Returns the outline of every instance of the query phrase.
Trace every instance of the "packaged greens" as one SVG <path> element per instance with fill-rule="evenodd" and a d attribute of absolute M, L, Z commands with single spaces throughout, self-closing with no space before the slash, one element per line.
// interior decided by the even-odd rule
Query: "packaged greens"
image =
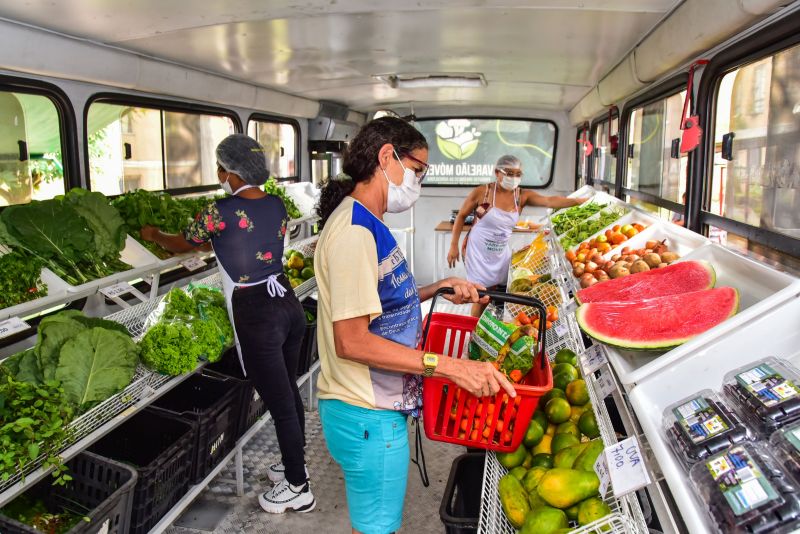
<path fill-rule="evenodd" d="M 514 382 L 518 382 L 532 369 L 534 357 L 537 351 L 537 343 L 534 337 L 534 329 L 529 325 L 518 327 L 504 322 L 497 318 L 497 308 L 490 304 L 481 316 L 471 337 L 468 348 L 469 358 L 473 360 L 496 362 L 496 367 L 502 371 Z"/>

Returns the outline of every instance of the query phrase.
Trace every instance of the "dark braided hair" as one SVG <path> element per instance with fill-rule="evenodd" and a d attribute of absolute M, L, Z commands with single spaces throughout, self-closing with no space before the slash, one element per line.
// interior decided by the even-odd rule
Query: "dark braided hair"
<path fill-rule="evenodd" d="M 427 141 L 420 132 L 405 120 L 393 117 L 382 117 L 371 121 L 361 128 L 344 153 L 343 170 L 346 177 L 330 177 L 321 187 L 321 195 L 316 210 L 321 219 L 319 227 L 323 227 L 332 213 L 345 197 L 353 192 L 357 183 L 369 181 L 378 166 L 378 154 L 381 147 L 386 144 L 392 144 L 401 158 L 416 149 L 427 148 Z"/>

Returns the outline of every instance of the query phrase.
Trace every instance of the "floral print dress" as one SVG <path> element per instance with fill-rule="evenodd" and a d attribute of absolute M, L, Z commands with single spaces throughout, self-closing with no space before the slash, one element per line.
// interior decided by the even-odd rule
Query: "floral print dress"
<path fill-rule="evenodd" d="M 282 273 L 283 242 L 289 218 L 282 200 L 275 196 L 270 195 L 259 199 L 250 199 L 233 196 L 214 201 L 201 211 L 193 222 L 184 232 L 184 236 L 188 242 L 196 246 L 211 242 L 218 260 L 233 281 L 242 284 L 254 284 L 266 280 L 269 276 Z"/>

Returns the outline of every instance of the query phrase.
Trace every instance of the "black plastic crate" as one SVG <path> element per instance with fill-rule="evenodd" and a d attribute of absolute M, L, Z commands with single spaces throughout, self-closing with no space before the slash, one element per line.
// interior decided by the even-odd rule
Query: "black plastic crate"
<path fill-rule="evenodd" d="M 194 459 L 190 479 L 191 483 L 200 483 L 213 469 L 234 447 L 238 438 L 239 412 L 242 382 L 230 377 L 204 372 L 190 377 L 153 403 L 151 409 L 165 416 L 178 418 L 191 424 L 195 431 Z"/>
<path fill-rule="evenodd" d="M 133 491 L 137 478 L 136 472 L 129 467 L 120 463 L 89 452 L 84 452 L 68 462 L 69 473 L 72 478 L 65 486 L 54 486 L 50 477 L 44 479 L 23 494 L 35 499 L 41 499 L 50 513 L 61 513 L 65 506 L 74 511 L 78 508 L 91 521 L 79 521 L 67 534 L 84 534 L 102 532 L 110 534 L 127 534 L 129 530 Z M 0 531 L 4 534 L 42 534 L 38 530 L 4 516 L 0 510 Z"/>
<path fill-rule="evenodd" d="M 145 534 L 181 499 L 188 489 L 196 439 L 193 426 L 189 423 L 172 417 L 166 417 L 149 409 L 144 409 L 91 447 L 91 451 L 134 467 L 139 475 L 134 492 L 130 526 L 130 534 Z"/>
<path fill-rule="evenodd" d="M 250 380 L 244 377 L 238 357 L 237 353 L 234 348 L 231 354 L 227 354 L 219 361 L 205 367 L 212 372 L 236 379 L 241 382 L 241 389 L 242 393 L 238 412 L 240 416 L 237 434 L 237 438 L 242 436 L 266 411 L 266 405 L 256 391 Z"/>
<path fill-rule="evenodd" d="M 313 364 L 318 358 L 318 350 L 316 333 L 317 301 L 307 297 L 302 303 L 304 311 L 307 311 L 313 314 L 315 319 L 311 322 L 306 321 L 305 329 L 298 362 L 297 375 L 299 377 L 307 373 Z"/>
<path fill-rule="evenodd" d="M 479 453 L 469 453 L 461 455 L 454 459 L 441 504 L 440 509 L 440 517 L 447 534 L 464 534 L 477 532 L 480 512 L 482 483 L 485 464 L 485 454 Z"/>

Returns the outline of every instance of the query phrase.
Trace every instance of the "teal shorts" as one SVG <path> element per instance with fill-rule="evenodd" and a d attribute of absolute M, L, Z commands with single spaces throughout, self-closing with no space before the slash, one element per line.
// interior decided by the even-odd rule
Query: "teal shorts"
<path fill-rule="evenodd" d="M 365 534 L 387 534 L 399 530 L 402 520 L 402 513 L 409 467 L 409 448 L 406 415 L 389 410 L 373 410 L 354 406 L 338 400 L 322 399 L 319 403 L 320 418 L 327 446 L 333 458 L 343 470 L 351 527 Z"/>

